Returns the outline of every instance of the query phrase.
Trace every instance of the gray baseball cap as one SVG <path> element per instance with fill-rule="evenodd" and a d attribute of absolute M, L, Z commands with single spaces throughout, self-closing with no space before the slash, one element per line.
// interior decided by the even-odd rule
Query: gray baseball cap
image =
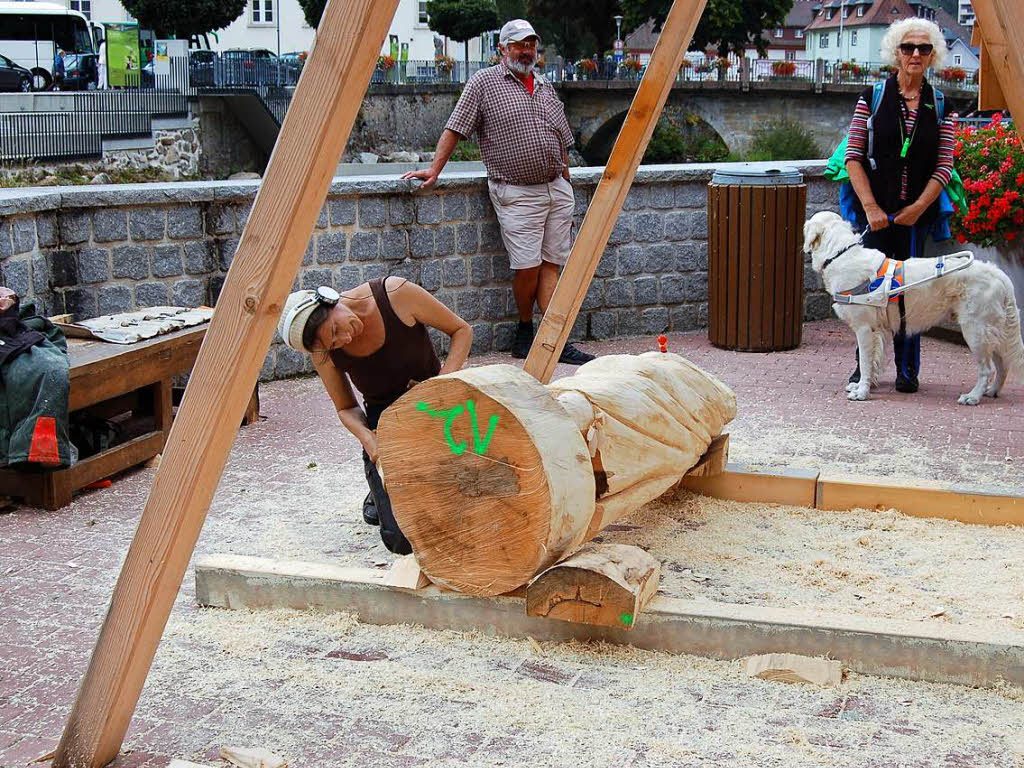
<path fill-rule="evenodd" d="M 511 42 L 519 42 L 531 37 L 535 37 L 539 40 L 539 36 L 528 21 L 521 19 L 515 19 L 508 22 L 501 28 L 499 38 L 499 44 L 506 45 Z"/>

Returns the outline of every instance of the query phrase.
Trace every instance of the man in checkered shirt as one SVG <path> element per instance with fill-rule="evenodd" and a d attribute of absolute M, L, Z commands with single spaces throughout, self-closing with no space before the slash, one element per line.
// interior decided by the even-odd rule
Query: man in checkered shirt
<path fill-rule="evenodd" d="M 423 179 L 423 189 L 433 186 L 460 139 L 477 134 L 488 177 L 489 194 L 497 216 L 514 275 L 513 289 L 519 313 L 519 323 L 511 355 L 525 359 L 534 339 L 533 314 L 535 302 L 544 313 L 570 251 L 574 196 L 569 177 L 567 148 L 574 142 L 562 105 L 553 88 L 534 68 L 539 38 L 529 22 L 519 19 L 505 23 L 498 38 L 502 61 L 471 76 L 439 140 L 431 168 L 405 174 L 403 178 Z M 577 366 L 594 358 L 567 342 L 559 361 Z"/>

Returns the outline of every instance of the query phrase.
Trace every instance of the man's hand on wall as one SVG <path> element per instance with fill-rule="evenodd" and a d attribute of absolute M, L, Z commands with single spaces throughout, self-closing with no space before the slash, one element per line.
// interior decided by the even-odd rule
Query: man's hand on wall
<path fill-rule="evenodd" d="M 421 170 L 409 171 L 400 178 L 405 179 L 418 179 L 423 181 L 421 189 L 427 189 L 433 186 L 436 182 L 439 174 L 431 168 Z"/>

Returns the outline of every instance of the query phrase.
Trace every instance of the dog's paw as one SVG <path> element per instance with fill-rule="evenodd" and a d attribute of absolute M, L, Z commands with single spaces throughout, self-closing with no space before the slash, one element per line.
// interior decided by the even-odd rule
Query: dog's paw
<path fill-rule="evenodd" d="M 966 393 L 959 396 L 958 400 L 958 404 L 963 405 L 968 405 L 975 406 L 979 404 L 979 398 L 974 396 L 969 393 Z"/>
<path fill-rule="evenodd" d="M 856 389 L 849 391 L 847 395 L 848 399 L 852 401 L 864 401 L 868 399 L 869 390 L 868 387 L 858 385 Z"/>
<path fill-rule="evenodd" d="M 848 382 L 844 390 L 849 393 L 857 390 L 861 385 L 857 382 Z"/>
<path fill-rule="evenodd" d="M 993 398 L 997 398 L 999 394 L 998 390 L 992 389 L 986 389 L 984 393 L 983 393 L 985 397 Z"/>

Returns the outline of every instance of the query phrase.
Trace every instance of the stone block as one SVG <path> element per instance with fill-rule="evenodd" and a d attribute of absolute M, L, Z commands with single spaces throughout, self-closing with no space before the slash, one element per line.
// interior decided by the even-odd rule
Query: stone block
<path fill-rule="evenodd" d="M 110 315 L 130 311 L 132 307 L 132 295 L 129 287 L 121 285 L 109 285 L 98 288 L 98 315 Z"/>
<path fill-rule="evenodd" d="M 185 278 L 176 281 L 173 285 L 172 290 L 172 305 L 176 306 L 191 307 L 197 307 L 203 305 L 205 296 L 205 288 L 201 280 L 193 278 Z"/>
<path fill-rule="evenodd" d="M 634 211 L 648 207 L 648 191 L 646 187 L 634 184 L 630 188 L 624 201 L 623 200 L 622 211 Z"/>
<path fill-rule="evenodd" d="M 503 250 L 502 252 L 493 254 L 491 258 L 492 272 L 494 281 L 499 282 L 507 282 L 513 278 L 513 272 L 510 267 L 509 258 Z"/>
<path fill-rule="evenodd" d="M 707 185 L 703 182 L 694 182 L 692 183 L 684 183 L 675 187 L 675 208 L 702 208 L 706 209 L 707 201 Z"/>
<path fill-rule="evenodd" d="M 456 312 L 457 300 L 457 294 L 453 291 L 447 290 L 443 290 L 435 294 L 435 298 L 453 312 Z"/>
<path fill-rule="evenodd" d="M 209 279 L 208 286 L 208 294 L 209 298 L 207 304 L 215 307 L 217 303 L 225 281 L 224 276 L 218 275 L 214 275 Z M 297 288 L 293 287 L 293 291 Z"/>
<path fill-rule="evenodd" d="M 64 311 L 73 315 L 74 320 L 83 320 L 98 317 L 98 307 L 96 290 L 88 288 L 75 287 L 64 292 Z"/>
<path fill-rule="evenodd" d="M 345 262 L 347 255 L 347 240 L 349 236 L 344 231 L 324 233 L 314 237 L 316 241 L 316 261 L 321 264 L 335 264 Z"/>
<path fill-rule="evenodd" d="M 616 256 L 617 262 L 617 274 L 621 276 L 638 274 L 643 271 L 644 263 L 644 249 L 640 246 L 621 246 L 617 248 Z"/>
<path fill-rule="evenodd" d="M 480 226 L 480 250 L 488 252 L 502 250 L 504 247 L 499 224 L 495 221 L 485 221 Z"/>
<path fill-rule="evenodd" d="M 364 229 L 385 227 L 387 223 L 387 199 L 382 197 L 364 197 L 358 199 L 358 217 L 359 227 Z"/>
<path fill-rule="evenodd" d="M 407 260 L 393 266 L 390 271 L 390 275 L 403 278 L 417 284 L 421 282 L 421 262 L 416 261 Z"/>
<path fill-rule="evenodd" d="M 494 210 L 488 194 L 484 193 L 471 193 L 467 195 L 467 220 L 476 221 L 494 217 Z"/>
<path fill-rule="evenodd" d="M 708 297 L 708 276 L 706 272 L 693 272 L 683 277 L 684 283 L 685 301 L 706 301 Z"/>
<path fill-rule="evenodd" d="M 670 209 L 675 207 L 675 186 L 670 184 L 656 184 L 650 186 L 648 192 L 648 207 L 656 209 Z"/>
<path fill-rule="evenodd" d="M 44 254 L 32 254 L 30 261 L 31 265 L 31 274 L 32 290 L 37 296 L 41 296 L 49 290 L 49 264 Z"/>
<path fill-rule="evenodd" d="M 590 192 L 585 188 L 574 187 L 574 208 L 573 213 L 575 218 L 584 216 L 588 208 L 590 199 Z"/>
<path fill-rule="evenodd" d="M 235 218 L 233 207 L 227 204 L 214 204 L 209 206 L 206 212 L 206 230 L 209 234 L 216 235 L 230 234 L 236 231 Z"/>
<path fill-rule="evenodd" d="M 361 275 L 364 282 L 380 278 L 386 278 L 389 272 L 385 264 L 381 263 L 372 263 L 364 265 L 361 269 Z"/>
<path fill-rule="evenodd" d="M 50 287 L 55 288 L 75 286 L 79 281 L 76 252 L 67 250 L 58 250 L 48 253 L 48 271 L 50 278 Z M 145 263 L 145 276 L 148 275 L 148 263 Z"/>
<path fill-rule="evenodd" d="M 135 293 L 136 305 L 141 308 L 154 306 L 167 305 L 169 301 L 169 292 L 166 284 L 159 282 L 145 282 L 138 284 L 135 288 Z"/>
<path fill-rule="evenodd" d="M 132 208 L 129 213 L 129 233 L 132 241 L 148 241 L 164 239 L 166 232 L 166 221 L 167 217 L 165 209 L 158 207 Z"/>
<path fill-rule="evenodd" d="M 234 206 L 236 221 L 236 228 L 238 233 L 242 233 L 246 225 L 252 209 L 252 203 L 246 202 Z M 327 224 L 321 222 L 325 222 L 325 211 L 322 209 L 317 222 L 317 226 L 321 228 Z"/>
<path fill-rule="evenodd" d="M 26 259 L 13 260 L 9 259 L 2 263 L 2 285 L 10 289 L 20 296 L 32 295 L 30 271 L 30 260 Z"/>
<path fill-rule="evenodd" d="M 597 340 L 606 339 L 614 337 L 616 332 L 616 314 L 614 311 L 606 310 L 605 311 L 593 312 L 589 314 L 588 333 L 589 338 Z"/>
<path fill-rule="evenodd" d="M 203 233 L 202 209 L 197 205 L 188 205 L 186 206 L 174 206 L 167 211 L 167 234 L 170 239 L 192 239 L 202 237 Z"/>
<path fill-rule="evenodd" d="M 407 196 L 393 196 L 388 199 L 389 218 L 389 222 L 392 226 L 412 224 L 415 220 L 415 205 L 413 199 Z"/>
<path fill-rule="evenodd" d="M 418 222 L 422 224 L 435 224 L 441 222 L 442 212 L 441 196 L 436 194 L 432 194 L 420 197 L 416 201 L 416 217 Z"/>
<path fill-rule="evenodd" d="M 378 259 L 380 255 L 380 251 L 379 234 L 370 232 L 356 232 L 352 237 L 349 252 L 351 261 L 372 261 Z"/>
<path fill-rule="evenodd" d="M 312 235 L 309 241 L 308 241 L 306 249 L 303 254 L 301 265 L 306 266 L 312 265 L 315 259 L 316 241 Z"/>
<path fill-rule="evenodd" d="M 686 298 L 684 277 L 681 275 L 671 274 L 660 277 L 661 299 L 664 304 L 678 304 L 683 302 Z"/>
<path fill-rule="evenodd" d="M 621 337 L 638 336 L 642 334 L 642 325 L 640 311 L 636 309 L 631 308 L 629 309 L 619 309 L 617 315 L 617 336 Z"/>
<path fill-rule="evenodd" d="M 93 237 L 94 242 L 101 243 L 118 242 L 128 239 L 127 214 L 125 210 L 113 208 L 96 209 L 92 215 Z"/>
<path fill-rule="evenodd" d="M 812 292 L 824 290 L 824 286 L 820 275 L 810 268 L 805 267 L 803 277 L 804 289 L 809 292 Z"/>
<path fill-rule="evenodd" d="M 290 348 L 284 345 L 280 345 L 277 350 L 275 368 L 275 377 L 280 378 L 284 378 L 298 375 L 304 372 L 306 363 L 306 355 Z"/>
<path fill-rule="evenodd" d="M 181 245 L 161 245 L 153 248 L 151 254 L 152 274 L 156 277 L 164 277 L 179 276 L 183 273 L 182 250 Z"/>
<path fill-rule="evenodd" d="M 476 323 L 471 326 L 473 333 L 473 339 L 470 354 L 475 355 L 484 354 L 491 351 L 492 347 L 492 326 L 488 323 Z"/>
<path fill-rule="evenodd" d="M 239 240 L 235 238 L 230 238 L 217 241 L 218 257 L 221 270 L 227 272 L 238 248 Z"/>
<path fill-rule="evenodd" d="M 195 275 L 208 273 L 214 271 L 217 267 L 218 260 L 216 247 L 213 240 L 202 240 L 184 243 L 185 258 L 184 269 L 186 274 Z"/>
<path fill-rule="evenodd" d="M 22 217 L 13 220 L 12 224 L 13 242 L 13 254 L 19 254 L 30 252 L 36 248 L 36 225 L 33 217 Z"/>
<path fill-rule="evenodd" d="M 698 314 L 698 309 L 696 305 L 691 304 L 671 308 L 670 313 L 670 330 L 674 332 L 697 330 L 702 327 Z"/>
<path fill-rule="evenodd" d="M 818 293 L 805 296 L 804 301 L 804 321 L 828 319 L 832 313 L 831 309 L 832 305 L 831 297 L 826 294 Z"/>
<path fill-rule="evenodd" d="M 593 280 L 588 287 L 587 293 L 581 304 L 581 311 L 587 311 L 599 308 L 604 305 L 604 280 Z"/>
<path fill-rule="evenodd" d="M 447 222 L 454 221 L 461 221 L 467 219 L 467 214 L 466 195 L 459 193 L 450 193 L 442 196 L 443 216 L 443 220 Z"/>
<path fill-rule="evenodd" d="M 632 214 L 625 213 L 621 213 L 613 228 L 608 240 L 608 245 L 617 245 L 632 242 L 634 239 L 634 222 Z"/>
<path fill-rule="evenodd" d="M 575 320 L 566 341 L 573 342 L 577 342 L 585 340 L 589 324 L 588 319 L 585 315 L 578 315 Z"/>
<path fill-rule="evenodd" d="M 90 217 L 87 212 L 72 210 L 60 211 L 57 218 L 60 241 L 62 245 L 69 245 L 81 243 L 88 241 L 90 236 Z"/>
<path fill-rule="evenodd" d="M 595 271 L 595 277 L 611 277 L 616 274 L 617 256 L 615 249 L 607 247 L 601 257 Z"/>
<path fill-rule="evenodd" d="M 57 241 L 57 233 L 58 229 L 56 215 L 51 213 L 38 214 L 36 218 L 37 237 L 39 248 L 56 246 Z M 2 236 L 0 236 L 0 248 L 2 248 Z"/>
<path fill-rule="evenodd" d="M 659 243 L 646 246 L 643 250 L 644 256 L 643 267 L 642 271 L 652 274 L 657 274 L 672 270 L 674 256 L 682 244 Z"/>
<path fill-rule="evenodd" d="M 683 241 L 690 238 L 690 216 L 687 212 L 674 211 L 666 215 L 664 219 L 664 238 L 669 241 Z"/>
<path fill-rule="evenodd" d="M 517 331 L 517 323 L 514 321 L 508 321 L 493 324 L 492 339 L 492 350 L 496 352 L 510 351 Z M 586 319 L 584 316 L 580 319 Z"/>
<path fill-rule="evenodd" d="M 315 229 L 326 229 L 328 225 L 328 208 L 326 200 L 319 213 L 314 225 Z M 241 232 L 244 227 L 244 223 L 240 220 L 238 223 L 238 231 Z"/>
<path fill-rule="evenodd" d="M 466 285 L 468 279 L 466 261 L 462 258 L 448 258 L 443 261 L 443 283 L 445 287 L 456 287 Z"/>
<path fill-rule="evenodd" d="M 259 383 L 268 382 L 273 380 L 276 363 L 276 358 L 277 350 L 281 345 L 270 346 L 259 374 Z"/>
<path fill-rule="evenodd" d="M 434 292 L 440 289 L 442 284 L 442 269 L 440 260 L 424 261 L 421 267 L 421 287 L 430 292 Z"/>
<path fill-rule="evenodd" d="M 351 198 L 330 198 L 327 203 L 329 214 L 330 224 L 333 226 L 345 226 L 354 224 L 356 220 L 356 201 Z"/>
<path fill-rule="evenodd" d="M 147 250 L 144 246 L 132 245 L 115 247 L 112 252 L 112 269 L 113 277 L 120 278 L 142 279 L 149 276 L 149 263 Z"/>
<path fill-rule="evenodd" d="M 457 303 L 457 314 L 463 319 L 469 321 L 478 319 L 481 313 L 482 297 L 479 292 L 471 290 L 467 290 L 458 294 Z"/>
<path fill-rule="evenodd" d="M 670 270 L 683 273 L 706 268 L 706 254 L 707 246 L 706 241 L 700 242 L 692 240 L 671 245 L 671 257 L 668 261 L 667 265 Z M 703 252 L 703 260 L 700 258 Z"/>
<path fill-rule="evenodd" d="M 434 255 L 434 230 L 426 228 L 416 228 L 409 231 L 409 245 L 410 255 L 414 258 L 428 258 Z"/>
<path fill-rule="evenodd" d="M 633 281 L 627 278 L 618 278 L 605 281 L 605 304 L 609 307 L 617 307 L 630 306 L 634 304 L 634 298 Z"/>
<path fill-rule="evenodd" d="M 461 254 L 469 254 L 476 253 L 479 248 L 479 241 L 477 228 L 477 224 L 460 224 L 457 228 L 457 236 L 458 252 Z"/>
<path fill-rule="evenodd" d="M 383 259 L 390 261 L 396 261 L 403 260 L 409 257 L 410 253 L 409 239 L 408 232 L 403 229 L 387 229 L 381 233 L 381 251 Z"/>
<path fill-rule="evenodd" d="M 646 335 L 652 335 L 661 334 L 669 328 L 670 317 L 668 308 L 663 307 L 650 307 L 642 310 L 641 315 L 641 332 Z"/>
<path fill-rule="evenodd" d="M 334 274 L 330 268 L 312 268 L 301 270 L 300 277 L 301 290 L 314 290 L 320 286 L 334 287 L 333 280 Z"/>
<path fill-rule="evenodd" d="M 334 284 L 336 289 L 340 291 L 350 290 L 363 282 L 360 268 L 358 266 L 351 265 L 340 267 L 336 269 L 336 280 Z"/>
<path fill-rule="evenodd" d="M 506 289 L 502 288 L 487 288 L 483 291 L 482 312 L 483 318 L 489 320 L 498 320 L 507 316 L 506 305 Z"/>
<path fill-rule="evenodd" d="M 447 335 L 432 328 L 428 328 L 428 334 L 432 344 L 438 356 L 443 359 L 447 353 L 450 345 L 450 339 Z"/>
<path fill-rule="evenodd" d="M 12 234 L 10 221 L 6 219 L 0 219 L 0 259 L 5 259 L 10 258 L 13 254 Z"/>
<path fill-rule="evenodd" d="M 78 252 L 78 275 L 80 282 L 89 284 L 103 282 L 111 278 L 110 255 L 106 250 L 90 248 Z"/>
<path fill-rule="evenodd" d="M 439 227 L 435 232 L 435 253 L 439 256 L 447 256 L 455 254 L 455 228 L 451 226 Z"/>
<path fill-rule="evenodd" d="M 644 276 L 634 279 L 635 304 L 639 306 L 649 305 L 658 303 L 658 278 L 649 276 Z"/>
<path fill-rule="evenodd" d="M 486 255 L 478 255 L 469 258 L 469 262 L 470 284 L 474 286 L 483 286 L 490 282 L 491 276 L 491 257 Z"/>
<path fill-rule="evenodd" d="M 690 236 L 695 240 L 707 240 L 708 234 L 708 219 L 706 210 L 698 210 L 690 213 L 690 227 L 689 225 Z"/>

